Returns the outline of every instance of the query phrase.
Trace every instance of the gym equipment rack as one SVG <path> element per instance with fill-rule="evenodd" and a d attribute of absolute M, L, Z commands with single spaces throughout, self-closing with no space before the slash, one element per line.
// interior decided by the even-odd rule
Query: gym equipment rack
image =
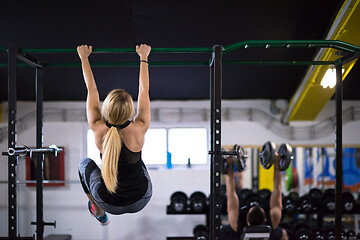
<path fill-rule="evenodd" d="M 210 102 L 211 106 L 210 121 L 210 149 L 211 153 L 210 176 L 210 239 L 218 240 L 220 231 L 220 211 L 221 207 L 220 203 L 221 149 L 221 111 L 222 89 L 222 65 L 335 65 L 337 78 L 335 94 L 336 110 L 335 138 L 336 152 L 336 197 L 335 238 L 340 240 L 341 232 L 342 200 L 341 196 L 343 187 L 342 158 L 342 77 L 341 69 L 344 64 L 359 58 L 360 54 L 360 47 L 340 41 L 333 40 L 250 40 L 226 46 L 217 45 L 212 48 L 153 48 L 152 53 L 213 53 L 210 62 L 151 62 L 149 66 L 210 66 Z M 76 53 L 76 49 L 17 49 L 12 45 L 8 49 L 0 47 L 0 53 L 8 53 L 8 64 L 0 64 L 0 67 L 8 67 L 8 100 L 9 104 L 8 123 L 8 148 L 15 148 L 16 144 L 16 75 L 17 67 L 32 66 L 36 72 L 36 104 L 37 108 L 36 133 L 36 148 L 42 148 L 43 124 L 43 68 L 48 67 L 80 67 L 80 63 L 42 63 L 29 54 L 47 54 Z M 222 56 L 239 50 L 252 48 L 331 48 L 340 50 L 348 55 L 339 58 L 335 61 L 282 61 L 271 61 L 267 62 L 261 61 L 223 61 Z M 16 221 L 16 186 L 17 156 L 9 156 L 8 160 L 9 212 L 9 239 L 21 239 L 15 236 L 17 232 Z M 43 176 L 42 167 L 37 169 L 36 199 L 37 203 L 36 229 L 37 239 L 42 240 L 43 236 L 44 226 L 53 224 L 43 222 Z M 94 54 L 115 53 L 135 53 L 135 49 L 129 48 L 120 48 L 98 49 L 93 49 Z M 121 66 L 138 66 L 139 62 L 119 62 L 115 63 L 93 63 L 92 67 Z M 38 166 L 42 166 L 43 157 L 43 153 L 36 153 L 36 159 Z M 26 64 L 17 64 L 16 58 Z"/>

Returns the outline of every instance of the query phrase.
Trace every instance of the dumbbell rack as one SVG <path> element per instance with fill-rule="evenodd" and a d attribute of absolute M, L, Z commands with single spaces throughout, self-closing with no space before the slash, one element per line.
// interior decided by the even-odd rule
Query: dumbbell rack
<path fill-rule="evenodd" d="M 170 215 L 206 215 L 206 226 L 209 226 L 209 203 L 207 199 L 206 205 L 204 210 L 200 212 L 196 212 L 192 211 L 190 207 L 188 205 L 184 211 L 180 212 L 178 212 L 172 209 L 170 205 L 167 205 L 166 210 L 167 208 L 167 214 Z M 174 236 L 172 237 L 168 237 L 165 239 L 170 240 L 185 240 L 189 239 L 193 240 L 195 238 L 192 236 Z"/>
<path fill-rule="evenodd" d="M 326 227 L 327 224 L 323 224 L 325 223 L 332 224 L 330 223 L 334 221 L 333 220 L 329 221 L 325 221 L 326 216 L 327 217 L 331 217 L 336 218 L 336 214 L 335 211 L 332 212 L 324 210 L 324 206 L 321 206 L 321 204 L 316 207 L 315 208 L 313 204 L 311 211 L 306 211 L 302 209 L 298 201 L 297 205 L 298 205 L 294 212 L 289 213 L 284 210 L 283 211 L 283 216 L 289 216 L 292 218 L 297 215 L 305 215 L 305 218 L 299 218 L 296 220 L 303 220 L 308 221 L 315 220 L 316 224 L 317 225 L 313 225 L 315 228 L 325 230 L 323 229 L 328 229 L 330 230 L 329 226 Z M 359 232 L 359 222 L 358 224 L 360 213 L 360 205 L 359 203 L 355 203 L 354 207 L 351 211 L 347 211 L 343 210 L 343 214 L 342 216 L 346 215 L 349 216 L 353 216 L 354 220 L 354 228 L 349 227 L 351 228 L 350 229 L 357 233 Z M 316 218 L 311 219 L 311 216 L 316 216 Z M 343 227 L 343 230 L 348 228 L 347 227 Z M 294 221 L 297 218 L 295 217 Z"/>

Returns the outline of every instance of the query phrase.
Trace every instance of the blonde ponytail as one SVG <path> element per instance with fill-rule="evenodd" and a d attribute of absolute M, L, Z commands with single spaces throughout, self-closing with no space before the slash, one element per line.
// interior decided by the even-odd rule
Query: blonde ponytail
<path fill-rule="evenodd" d="M 117 179 L 118 163 L 122 145 L 122 136 L 120 130 L 115 127 L 110 127 L 110 128 L 105 135 L 103 140 L 102 153 L 102 161 L 101 174 L 107 189 L 110 193 L 115 193 L 117 185 Z M 121 89 L 117 89 L 110 92 L 106 98 L 103 103 L 102 112 L 104 119 L 115 125 L 122 124 L 132 116 L 134 112 L 133 102 L 131 97 L 128 93 Z"/>
<path fill-rule="evenodd" d="M 122 143 L 122 138 L 119 131 L 115 127 L 111 127 L 108 131 L 104 137 L 103 146 L 103 151 L 101 172 L 105 185 L 109 192 L 115 193 L 117 184 L 117 180 L 118 160 L 120 155 Z"/>

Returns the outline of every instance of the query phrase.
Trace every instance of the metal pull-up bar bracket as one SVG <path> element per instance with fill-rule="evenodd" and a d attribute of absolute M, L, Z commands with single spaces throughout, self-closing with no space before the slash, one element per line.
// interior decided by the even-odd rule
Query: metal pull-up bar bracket
<path fill-rule="evenodd" d="M 58 147 L 55 145 L 51 145 L 47 148 L 30 148 L 25 145 L 24 145 L 22 146 L 21 146 L 13 148 L 8 148 L 7 152 L 2 152 L 2 155 L 9 156 L 24 156 L 29 155 L 31 159 L 32 157 L 32 153 L 36 152 L 40 153 L 44 153 L 53 152 L 55 156 L 57 156 L 59 151 L 60 152 L 64 150 L 63 149 Z"/>

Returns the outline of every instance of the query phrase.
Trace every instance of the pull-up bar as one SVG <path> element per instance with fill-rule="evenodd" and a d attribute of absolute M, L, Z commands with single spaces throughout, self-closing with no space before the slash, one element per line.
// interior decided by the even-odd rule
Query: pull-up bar
<path fill-rule="evenodd" d="M 360 47 L 355 45 L 335 40 L 249 40 L 229 45 L 223 48 L 223 55 L 231 53 L 242 49 L 257 48 L 262 48 L 266 49 L 273 48 L 333 48 L 348 52 L 352 55 L 352 58 L 357 58 L 360 53 Z M 223 61 L 222 65 L 305 65 L 337 65 L 345 59 L 341 58 L 335 61 Z M 21 60 L 26 60 L 30 57 L 29 53 L 44 54 L 71 53 L 75 53 L 77 52 L 76 48 L 50 48 L 46 49 L 30 48 L 24 48 L 22 49 L 18 49 L 17 53 Z M 153 48 L 151 52 L 160 53 L 209 53 L 213 52 L 212 48 L 202 47 L 204 48 Z M 179 62 L 151 62 L 150 66 L 209 66 L 210 63 L 206 61 L 183 61 Z M 139 66 L 138 62 L 96 62 L 92 63 L 92 67 L 124 67 Z M 136 48 L 94 48 L 93 53 L 101 54 L 120 53 L 134 53 Z M 36 63 L 38 67 L 79 67 L 80 63 Z M 18 63 L 17 67 L 29 66 L 27 64 Z M 8 49 L 0 48 L 0 52 L 6 53 Z M 0 67 L 7 67 L 7 64 L 0 64 Z M 30 58 L 28 62 L 34 62 L 34 59 Z"/>
<path fill-rule="evenodd" d="M 163 53 L 201 53 L 212 52 L 211 48 L 205 47 L 207 48 L 153 48 L 152 47 L 151 52 Z M 48 53 L 77 53 L 77 52 L 76 48 L 65 48 L 61 49 L 57 48 L 39 49 L 33 48 L 22 48 L 24 49 L 19 49 L 19 52 L 24 53 L 39 53 L 43 54 Z M 133 53 L 135 52 L 135 48 L 93 48 L 92 53 Z"/>
<path fill-rule="evenodd" d="M 237 50 L 251 48 L 332 48 L 349 52 L 354 53 L 360 50 L 360 47 L 351 44 L 336 40 L 267 40 L 269 41 L 263 40 L 252 40 L 250 41 L 244 41 L 230 45 L 224 47 L 223 54 L 227 54 L 233 52 Z"/>
<path fill-rule="evenodd" d="M 265 66 L 284 65 L 300 66 L 309 65 L 337 65 L 336 61 L 223 61 L 222 64 L 225 65 L 261 65 Z M 148 66 L 153 66 L 157 67 L 164 66 L 209 66 L 209 61 L 191 61 L 187 62 L 183 61 L 181 62 L 150 62 Z M 106 62 L 96 63 L 96 62 L 91 64 L 92 67 L 135 67 L 139 66 L 139 62 Z M 44 67 L 50 68 L 75 67 L 81 67 L 81 63 L 45 63 L 43 64 L 38 64 Z M 29 65 L 25 63 L 17 63 L 17 67 L 29 67 Z M 0 64 L 0 68 L 4 67 L 8 67 L 8 64 Z"/>
<path fill-rule="evenodd" d="M 354 53 L 360 50 L 360 47 L 355 45 L 336 40 L 250 40 L 248 41 L 244 41 L 229 45 L 224 47 L 223 54 L 227 54 L 233 52 L 237 50 L 251 48 L 332 48 Z M 213 52 L 212 48 L 206 47 L 200 47 L 196 48 L 152 48 L 151 52 L 162 53 L 202 53 Z M 23 48 L 18 50 L 19 53 L 37 53 L 41 54 L 54 53 L 75 53 L 77 52 L 76 48 L 47 48 L 43 49 L 37 48 Z M 135 48 L 94 48 L 92 52 L 95 53 L 131 53 L 135 52 Z M 7 52 L 7 49 L 0 47 L 0 52 Z"/>

